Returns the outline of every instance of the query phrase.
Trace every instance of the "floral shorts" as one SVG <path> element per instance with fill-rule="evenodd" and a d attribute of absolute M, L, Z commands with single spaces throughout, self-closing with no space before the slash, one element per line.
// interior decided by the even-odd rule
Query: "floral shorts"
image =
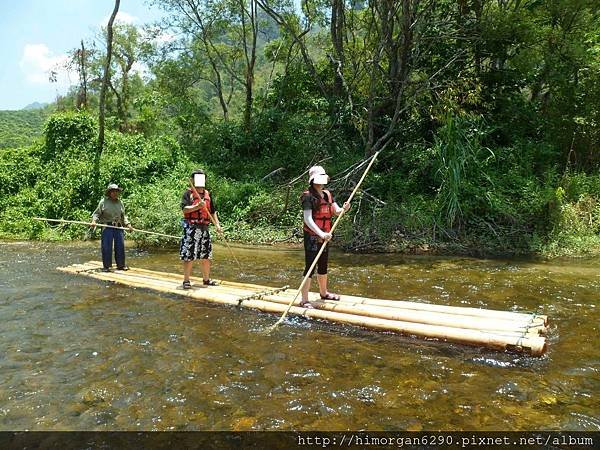
<path fill-rule="evenodd" d="M 198 259 L 208 259 L 212 258 L 212 245 L 208 226 L 204 225 L 184 224 L 184 234 L 181 240 L 180 249 L 180 259 L 183 261 L 192 261 Z"/>

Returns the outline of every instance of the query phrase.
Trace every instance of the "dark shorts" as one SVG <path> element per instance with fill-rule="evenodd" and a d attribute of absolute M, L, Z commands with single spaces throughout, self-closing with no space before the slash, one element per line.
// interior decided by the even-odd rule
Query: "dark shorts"
<path fill-rule="evenodd" d="M 323 244 L 318 237 L 305 231 L 304 232 L 305 267 L 303 275 L 306 275 L 322 245 Z M 323 275 L 327 274 L 328 266 L 328 253 L 329 247 L 327 246 L 319 258 L 316 268 L 319 275 Z M 314 269 L 310 276 L 311 278 L 314 273 Z"/>
<path fill-rule="evenodd" d="M 199 259 L 208 259 L 212 258 L 212 245 L 208 226 L 204 225 L 196 225 L 184 224 L 184 234 L 181 240 L 180 249 L 180 259 L 183 261 L 191 261 Z"/>

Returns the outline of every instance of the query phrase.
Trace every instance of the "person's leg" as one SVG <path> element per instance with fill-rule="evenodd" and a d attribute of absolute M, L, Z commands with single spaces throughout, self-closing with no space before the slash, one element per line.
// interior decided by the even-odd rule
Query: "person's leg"
<path fill-rule="evenodd" d="M 104 269 L 109 269 L 112 264 L 112 230 L 107 228 L 103 228 L 101 234 L 101 250 L 103 266 Z"/>
<path fill-rule="evenodd" d="M 114 244 L 115 258 L 116 264 L 118 269 L 122 269 L 125 268 L 125 255 L 124 234 L 124 230 L 113 230 L 114 234 Z"/>
<path fill-rule="evenodd" d="M 327 284 L 328 278 L 327 274 L 319 274 L 318 272 L 317 277 L 319 288 L 319 290 L 321 298 L 322 298 L 326 297 L 327 293 Z"/>
<path fill-rule="evenodd" d="M 206 281 L 210 280 L 210 260 L 207 258 L 201 260 L 201 267 L 203 276 L 203 280 Z"/>
<path fill-rule="evenodd" d="M 184 279 L 183 280 L 183 289 L 191 289 L 190 277 L 192 273 L 194 256 L 194 227 L 186 225 L 184 228 L 184 234 L 182 237 L 180 244 L 180 258 L 182 262 Z"/>
<path fill-rule="evenodd" d="M 300 306 L 301 305 L 302 306 L 309 303 L 309 295 L 311 284 L 311 278 L 308 278 L 301 291 L 302 298 Z"/>
<path fill-rule="evenodd" d="M 327 273 L 328 271 L 328 246 L 323 252 L 318 262 L 317 279 L 318 279 L 320 295 L 322 299 L 336 300 L 340 299 L 339 295 L 330 293 L 327 289 L 328 277 Z"/>
<path fill-rule="evenodd" d="M 192 273 L 193 265 L 193 261 L 182 261 L 184 276 L 184 282 L 189 281 Z"/>
<path fill-rule="evenodd" d="M 207 227 L 202 230 L 202 237 L 201 241 L 199 258 L 201 259 L 201 266 L 203 277 L 203 285 L 216 285 L 217 283 L 210 279 L 210 275 L 212 252 L 212 245 L 210 233 L 208 227 Z"/>
<path fill-rule="evenodd" d="M 305 277 L 309 270 L 315 258 L 318 251 L 318 247 L 316 244 L 316 237 L 313 236 L 306 232 L 304 234 L 305 265 L 303 276 Z M 303 306 L 309 306 L 309 295 L 313 272 L 314 274 L 314 269 L 305 283 L 301 290 L 302 298 L 300 305 Z"/>

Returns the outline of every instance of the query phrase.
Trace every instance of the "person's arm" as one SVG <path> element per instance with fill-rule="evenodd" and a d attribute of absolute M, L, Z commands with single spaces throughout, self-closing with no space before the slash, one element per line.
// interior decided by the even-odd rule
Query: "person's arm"
<path fill-rule="evenodd" d="M 93 213 L 92 216 L 92 224 L 91 226 L 95 228 L 96 224 L 99 220 L 104 208 L 104 199 L 101 199 L 97 207 Z"/>
<path fill-rule="evenodd" d="M 303 212 L 304 223 L 316 234 L 319 238 L 324 239 L 326 233 L 323 232 L 316 224 L 313 219 L 312 215 L 312 211 L 309 209 L 308 211 L 306 208 Z"/>
<path fill-rule="evenodd" d="M 339 206 L 336 201 L 333 203 L 334 213 L 337 216 L 339 216 L 345 208 L 346 212 L 347 211 L 350 209 L 350 204 L 347 202 L 346 201 L 343 205 L 343 207 L 339 207 Z"/>
<path fill-rule="evenodd" d="M 125 213 L 125 208 L 123 203 L 121 201 L 121 213 L 123 220 L 123 222 L 124 226 L 128 228 L 130 232 L 132 229 L 132 227 L 130 222 L 126 214 Z"/>
<path fill-rule="evenodd" d="M 181 204 L 182 213 L 185 214 L 193 212 L 199 210 L 203 207 L 204 203 L 205 202 L 201 201 L 198 203 L 194 205 L 191 198 L 191 193 L 187 190 L 183 195 L 182 199 Z"/>
<path fill-rule="evenodd" d="M 220 223 L 216 209 L 216 203 L 214 197 L 212 197 L 210 203 L 210 207 L 209 212 L 212 216 L 214 220 L 214 224 L 216 229 L 218 233 L 222 233 L 223 229 Z"/>

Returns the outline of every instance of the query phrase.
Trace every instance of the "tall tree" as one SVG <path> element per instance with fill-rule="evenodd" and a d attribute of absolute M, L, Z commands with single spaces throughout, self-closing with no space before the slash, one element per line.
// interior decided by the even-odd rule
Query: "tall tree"
<path fill-rule="evenodd" d="M 250 126 L 254 96 L 255 72 L 259 26 L 256 0 L 165 0 L 157 3 L 170 13 L 165 22 L 166 26 L 178 29 L 183 37 L 180 42 L 179 53 L 180 56 L 182 48 L 188 57 L 193 54 L 205 61 L 210 69 L 209 77 L 204 77 L 214 88 L 221 108 L 224 120 L 228 120 L 230 115 L 229 106 L 231 89 L 243 89 L 245 97 L 244 106 L 244 122 L 248 130 Z"/>
<path fill-rule="evenodd" d="M 113 25 L 120 6 L 120 0 L 115 0 L 114 8 L 107 25 L 107 50 L 99 101 L 99 132 L 95 162 L 95 171 L 96 179 L 98 179 L 100 161 L 101 155 L 103 151 L 105 138 L 105 119 L 106 97 L 107 90 L 110 82 L 110 67 L 112 55 L 113 39 Z"/>
<path fill-rule="evenodd" d="M 117 113 L 119 120 L 119 129 L 125 132 L 128 128 L 128 122 L 130 114 L 131 90 L 131 74 L 134 64 L 139 61 L 141 46 L 138 29 L 135 26 L 126 24 L 114 25 L 113 36 L 113 54 L 117 68 L 114 72 L 120 74 L 120 77 L 109 77 L 109 86 L 116 99 L 117 109 Z"/>

